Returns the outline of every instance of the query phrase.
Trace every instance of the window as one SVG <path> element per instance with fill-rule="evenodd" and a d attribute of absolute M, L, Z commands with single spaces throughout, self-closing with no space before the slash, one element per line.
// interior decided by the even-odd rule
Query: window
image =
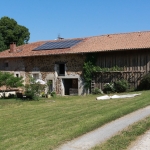
<path fill-rule="evenodd" d="M 5 67 L 8 67 L 8 62 L 5 62 Z"/>
<path fill-rule="evenodd" d="M 36 80 L 39 79 L 39 73 L 34 73 L 32 74 L 34 79 Z"/>
<path fill-rule="evenodd" d="M 59 75 L 65 75 L 65 64 L 59 64 Z"/>

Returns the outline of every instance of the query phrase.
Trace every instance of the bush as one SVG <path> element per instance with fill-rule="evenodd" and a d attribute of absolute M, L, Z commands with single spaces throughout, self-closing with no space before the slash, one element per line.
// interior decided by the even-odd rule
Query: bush
<path fill-rule="evenodd" d="M 137 89 L 140 90 L 150 90 L 150 72 L 149 74 L 145 75 L 142 80 L 141 80 L 139 85 Z"/>
<path fill-rule="evenodd" d="M 51 91 L 51 96 L 54 97 L 56 97 L 56 92 L 54 90 L 52 93 Z"/>
<path fill-rule="evenodd" d="M 116 81 L 114 84 L 114 88 L 116 92 L 123 92 L 127 91 L 127 90 L 129 86 L 127 80 L 121 79 L 123 80 Z"/>
<path fill-rule="evenodd" d="M 34 100 L 38 100 L 40 96 L 40 93 L 44 90 L 44 86 L 40 84 L 36 83 L 32 83 L 34 84 L 26 84 L 25 87 L 25 93 L 24 93 L 26 97 L 26 99 Z"/>
<path fill-rule="evenodd" d="M 106 94 L 117 92 L 123 92 L 127 91 L 127 90 L 129 86 L 127 81 L 123 79 L 115 82 L 113 83 L 115 84 L 111 83 L 106 83 L 104 86 L 104 90 L 103 88 L 104 93 L 108 93 Z"/>
<path fill-rule="evenodd" d="M 101 89 L 97 88 L 95 88 L 94 90 L 93 88 L 92 94 L 103 94 L 103 91 Z"/>
<path fill-rule="evenodd" d="M 38 81 L 37 83 L 33 77 L 29 76 L 29 84 L 26 84 L 25 87 L 25 93 L 24 93 L 26 97 L 26 99 L 34 100 L 38 100 L 40 96 L 40 93 L 43 93 L 45 89 L 45 85 L 39 84 Z"/>
<path fill-rule="evenodd" d="M 15 98 L 15 94 L 11 94 L 11 92 L 8 96 L 8 98 Z"/>
<path fill-rule="evenodd" d="M 32 91 L 25 91 L 26 100 L 27 99 L 32 100 L 36 100 L 37 97 L 36 96 L 34 92 Z"/>
<path fill-rule="evenodd" d="M 110 94 L 108 93 L 114 93 L 115 92 L 114 85 L 113 83 L 106 83 L 104 86 L 104 90 L 103 88 L 104 93 Z"/>

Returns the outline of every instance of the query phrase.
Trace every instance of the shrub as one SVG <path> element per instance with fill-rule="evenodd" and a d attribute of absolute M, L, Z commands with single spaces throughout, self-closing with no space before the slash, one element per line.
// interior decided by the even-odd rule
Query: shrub
<path fill-rule="evenodd" d="M 106 83 L 104 86 L 104 90 L 103 88 L 104 93 L 108 93 L 107 94 L 115 92 L 114 85 L 113 83 Z"/>
<path fill-rule="evenodd" d="M 45 88 L 46 85 L 38 84 L 40 83 L 36 82 L 34 78 L 30 76 L 29 77 L 29 84 L 26 84 L 25 87 L 25 93 L 26 99 L 34 100 L 38 100 L 40 96 L 40 93 L 44 92 Z"/>
<path fill-rule="evenodd" d="M 103 94 L 103 91 L 101 89 L 97 88 L 95 88 L 94 90 L 93 88 L 92 94 Z"/>
<path fill-rule="evenodd" d="M 56 92 L 54 91 L 52 91 L 51 94 L 52 97 L 56 97 Z"/>
<path fill-rule="evenodd" d="M 26 99 L 31 100 L 37 100 L 37 97 L 35 93 L 31 90 L 30 91 L 28 90 L 26 91 L 25 92 Z"/>
<path fill-rule="evenodd" d="M 122 79 L 122 80 L 117 81 L 114 83 L 114 87 L 116 92 L 123 92 L 127 91 L 127 90 L 129 86 L 127 80 Z"/>
<path fill-rule="evenodd" d="M 146 75 L 145 75 L 140 82 L 140 83 L 137 89 L 140 90 L 150 90 L 150 73 Z"/>
<path fill-rule="evenodd" d="M 13 94 L 9 93 L 8 98 L 15 98 L 15 94 Z"/>
<path fill-rule="evenodd" d="M 46 97 L 46 96 L 45 92 L 41 92 L 40 95 L 42 97 Z"/>

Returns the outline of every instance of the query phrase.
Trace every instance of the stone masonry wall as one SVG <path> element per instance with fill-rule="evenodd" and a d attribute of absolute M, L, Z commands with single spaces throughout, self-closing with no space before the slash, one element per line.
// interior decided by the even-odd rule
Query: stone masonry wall
<path fill-rule="evenodd" d="M 59 94 L 61 94 L 61 81 L 56 74 L 56 71 L 55 64 L 64 63 L 66 64 L 66 74 L 67 76 L 72 75 L 79 75 L 79 77 L 82 73 L 83 64 L 84 60 L 84 56 L 82 55 L 78 55 L 74 54 L 76 55 L 65 55 L 47 56 L 38 57 L 28 58 L 24 58 L 24 61 L 26 73 L 26 83 L 28 82 L 28 78 L 29 74 L 31 74 L 32 70 L 34 72 L 39 71 L 41 74 L 41 79 L 45 81 L 47 79 L 51 79 L 54 81 L 54 85 L 55 91 Z M 51 76 L 51 78 L 47 78 L 47 76 Z"/>
<path fill-rule="evenodd" d="M 8 71 L 12 73 L 19 72 L 22 77 L 23 75 L 25 82 L 25 84 L 28 83 L 29 75 L 30 75 L 35 72 L 40 73 L 40 75 L 41 79 L 45 81 L 49 79 L 51 79 L 54 81 L 54 85 L 55 89 L 59 95 L 61 93 L 61 89 L 59 89 L 60 85 L 61 80 L 58 77 L 56 73 L 56 71 L 55 64 L 64 63 L 66 64 L 66 75 L 69 76 L 73 75 L 77 75 L 81 76 L 82 75 L 83 65 L 85 57 L 86 56 L 84 56 L 80 54 L 75 54 L 71 55 L 62 55 L 44 56 L 18 58 L 2 59 L 0 61 L 0 71 Z M 5 66 L 5 62 L 9 62 L 9 66 L 7 67 Z M 59 84 L 59 85 L 55 85 L 55 84 Z"/>

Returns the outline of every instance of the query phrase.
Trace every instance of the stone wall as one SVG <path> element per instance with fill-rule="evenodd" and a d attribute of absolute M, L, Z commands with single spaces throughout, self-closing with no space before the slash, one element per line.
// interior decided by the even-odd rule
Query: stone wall
<path fill-rule="evenodd" d="M 20 58 L 16 58 L 0 59 L 0 71 L 7 71 L 15 74 L 16 73 L 17 73 L 24 78 L 24 84 L 27 84 L 29 81 L 29 76 L 35 73 L 39 74 L 40 75 L 40 79 L 45 80 L 43 81 L 52 80 L 53 82 L 53 87 L 57 94 L 61 94 L 62 96 L 62 79 L 65 78 L 78 78 L 80 84 L 81 83 L 82 83 L 82 73 L 85 56 L 84 56 L 80 54 L 73 54 L 71 55 L 62 55 L 44 56 L 28 57 Z M 59 64 L 60 63 L 65 63 L 65 76 L 59 77 L 61 76 L 58 76 L 57 64 Z M 82 90 L 83 86 L 81 85 L 79 85 L 80 89 Z M 8 66 L 6 68 L 5 63 L 8 62 Z M 81 94 L 82 92 L 80 91 L 79 93 Z"/>

